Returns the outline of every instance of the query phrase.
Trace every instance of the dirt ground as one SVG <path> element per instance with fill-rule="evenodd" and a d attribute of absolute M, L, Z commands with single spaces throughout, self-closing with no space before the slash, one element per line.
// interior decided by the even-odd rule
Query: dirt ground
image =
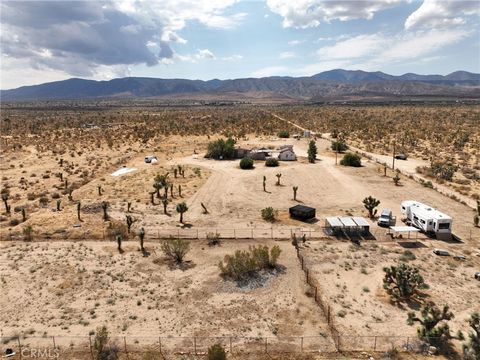
<path fill-rule="evenodd" d="M 220 246 L 210 247 L 203 241 L 193 241 L 185 263 L 181 268 L 173 267 L 164 259 L 158 243 L 147 243 L 146 247 L 151 256 L 143 257 L 136 244 L 124 245 L 124 253 L 120 254 L 114 244 L 97 242 L 13 243 L 1 243 L 0 259 L 1 291 L 0 307 L 2 311 L 1 329 L 3 337 L 26 332 L 34 336 L 51 335 L 85 335 L 105 323 L 113 334 L 151 337 L 156 334 L 163 336 L 293 336 L 298 335 L 313 336 L 328 335 L 323 316 L 314 301 L 305 294 L 306 290 L 293 248 L 289 242 L 263 242 L 270 246 L 275 244 L 280 246 L 282 251 L 279 261 L 282 270 L 277 274 L 271 274 L 259 280 L 257 286 L 239 287 L 236 283 L 221 279 L 217 264 L 226 255 L 255 244 L 255 241 L 223 241 Z"/>

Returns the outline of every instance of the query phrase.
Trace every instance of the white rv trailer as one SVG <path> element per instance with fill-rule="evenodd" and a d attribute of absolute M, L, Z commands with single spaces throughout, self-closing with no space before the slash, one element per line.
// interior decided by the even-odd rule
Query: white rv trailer
<path fill-rule="evenodd" d="M 414 226 L 422 230 L 427 233 L 434 233 L 439 238 L 445 236 L 451 236 L 452 224 L 453 221 L 451 217 L 435 209 L 428 205 L 412 200 L 408 200 L 401 203 L 401 213 L 406 215 L 407 220 Z"/>

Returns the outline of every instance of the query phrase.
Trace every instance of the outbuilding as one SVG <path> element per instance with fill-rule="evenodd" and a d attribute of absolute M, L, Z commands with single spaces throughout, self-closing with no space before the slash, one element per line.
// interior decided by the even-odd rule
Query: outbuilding
<path fill-rule="evenodd" d="M 287 146 L 289 147 L 284 147 L 280 149 L 280 154 L 279 152 L 278 159 L 281 161 L 293 161 L 297 160 L 297 158 L 292 146 Z"/>
<path fill-rule="evenodd" d="M 290 217 L 304 221 L 306 221 L 315 218 L 316 214 L 316 212 L 315 208 L 310 207 L 303 205 L 296 205 L 294 206 L 289 208 L 289 211 Z"/>

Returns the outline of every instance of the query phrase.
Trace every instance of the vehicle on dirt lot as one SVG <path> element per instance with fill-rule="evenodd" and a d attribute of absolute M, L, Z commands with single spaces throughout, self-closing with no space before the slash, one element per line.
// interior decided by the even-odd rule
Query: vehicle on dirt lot
<path fill-rule="evenodd" d="M 439 249 L 435 248 L 433 251 L 434 254 L 441 256 L 450 256 L 450 254 L 447 250 Z"/>
<path fill-rule="evenodd" d="M 397 154 L 396 156 L 395 154 L 395 159 L 402 160 L 407 160 L 407 155 L 403 154 Z"/>
<path fill-rule="evenodd" d="M 396 219 L 397 218 L 393 217 L 392 212 L 390 209 L 384 209 L 382 211 L 377 223 L 378 223 L 379 226 L 384 226 L 386 227 L 395 225 L 396 221 Z"/>

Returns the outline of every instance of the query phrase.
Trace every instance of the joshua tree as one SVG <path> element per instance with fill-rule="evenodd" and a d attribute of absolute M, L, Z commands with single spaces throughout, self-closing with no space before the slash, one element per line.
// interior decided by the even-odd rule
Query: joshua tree
<path fill-rule="evenodd" d="M 122 247 L 121 249 L 122 241 L 122 235 L 118 234 L 117 234 L 115 238 L 116 238 L 118 249 L 119 252 L 122 252 Z"/>
<path fill-rule="evenodd" d="M 57 211 L 61 211 L 61 201 L 59 198 L 56 202 L 56 209 Z"/>
<path fill-rule="evenodd" d="M 282 175 L 283 174 L 280 173 L 276 174 L 277 180 L 277 181 L 276 185 L 279 186 L 281 185 L 280 180 L 280 179 Z"/>
<path fill-rule="evenodd" d="M 102 186 L 100 185 L 97 186 L 98 190 L 98 195 L 101 196 L 102 194 Z"/>
<path fill-rule="evenodd" d="M 308 160 L 310 163 L 314 163 L 316 159 L 317 152 L 317 148 L 314 140 L 312 140 L 309 142 L 308 155 Z"/>
<path fill-rule="evenodd" d="M 80 216 L 81 208 L 81 204 L 80 200 L 77 204 L 77 217 L 80 222 L 82 221 Z"/>
<path fill-rule="evenodd" d="M 176 168 L 174 168 L 173 172 L 174 170 L 174 178 L 177 178 L 178 169 Z"/>
<path fill-rule="evenodd" d="M 142 252 L 146 251 L 145 250 L 144 247 L 144 243 L 145 231 L 143 227 L 141 227 L 138 234 L 140 241 L 140 247 Z"/>
<path fill-rule="evenodd" d="M 207 208 L 206 207 L 203 203 L 201 203 L 202 209 L 203 207 L 203 212 L 204 214 L 208 214 L 209 213 Z"/>
<path fill-rule="evenodd" d="M 61 172 L 57 174 L 59 175 L 58 176 L 60 180 L 60 182 L 63 182 L 63 173 Z"/>
<path fill-rule="evenodd" d="M 131 202 L 127 202 L 127 212 L 130 212 L 132 203 Z"/>
<path fill-rule="evenodd" d="M 33 237 L 33 229 L 31 225 L 27 225 L 27 226 L 23 228 L 23 232 L 24 240 L 27 241 L 31 241 Z"/>
<path fill-rule="evenodd" d="M 297 196 L 298 186 L 293 186 L 293 198 L 295 202 L 297 200 Z"/>
<path fill-rule="evenodd" d="M 480 360 L 480 312 L 474 312 L 471 316 L 468 322 L 470 326 L 473 330 L 468 335 L 469 339 L 467 343 L 463 345 L 463 352 L 465 360 Z"/>
<path fill-rule="evenodd" d="M 130 233 L 131 228 L 132 224 L 138 220 L 134 219 L 131 215 L 126 215 L 127 232 Z"/>
<path fill-rule="evenodd" d="M 65 179 L 64 184 L 64 188 L 67 189 L 68 187 L 68 179 Z"/>
<path fill-rule="evenodd" d="M 410 299 L 413 296 L 417 294 L 417 289 L 424 288 L 427 286 L 424 281 L 423 277 L 419 274 L 419 269 L 415 267 L 411 267 L 404 263 L 399 264 L 401 265 L 386 267 L 384 268 L 385 276 L 383 280 L 383 287 L 391 296 L 397 300 L 401 301 Z"/>
<path fill-rule="evenodd" d="M 169 173 L 164 174 L 155 176 L 153 185 L 156 191 L 157 197 L 158 198 L 160 198 L 160 189 L 165 188 L 165 193 L 168 195 L 167 193 L 169 184 L 167 180 Z"/>
<path fill-rule="evenodd" d="M 164 211 L 164 214 L 167 214 L 167 206 L 169 202 L 169 200 L 168 199 L 164 197 L 163 199 L 162 197 L 162 203 Z"/>
<path fill-rule="evenodd" d="M 396 186 L 398 186 L 400 181 L 400 177 L 398 172 L 396 172 L 394 178 L 393 176 L 393 181 Z"/>
<path fill-rule="evenodd" d="M 2 196 L 2 200 L 4 203 L 7 215 L 11 213 L 11 207 L 8 203 L 9 195 L 8 193 L 2 193 L 1 198 Z"/>
<path fill-rule="evenodd" d="M 172 182 L 170 185 L 170 195 L 172 199 L 174 198 L 173 189 L 174 189 L 174 185 Z"/>
<path fill-rule="evenodd" d="M 109 218 L 107 211 L 109 206 L 109 203 L 105 201 L 102 202 L 103 216 L 103 220 L 108 222 Z"/>
<path fill-rule="evenodd" d="M 369 197 L 364 198 L 363 202 L 364 206 L 368 211 L 369 213 L 369 217 L 372 218 L 376 215 L 377 211 L 377 209 L 375 209 L 380 203 L 380 201 L 376 199 L 371 196 L 367 196 Z"/>
<path fill-rule="evenodd" d="M 72 197 L 73 189 L 74 188 L 69 188 L 68 191 L 68 197 L 69 201 L 73 201 L 73 195 Z"/>
<path fill-rule="evenodd" d="M 441 310 L 434 303 L 430 302 L 421 307 L 421 319 L 413 312 L 409 312 L 407 322 L 408 325 L 412 325 L 417 322 L 421 325 L 417 330 L 417 334 L 420 339 L 427 342 L 429 344 L 435 346 L 439 346 L 443 345 L 451 338 L 449 325 L 445 322 L 454 318 L 453 313 L 449 311 L 449 306 L 445 304 Z M 443 320 L 444 323 L 440 324 Z"/>
<path fill-rule="evenodd" d="M 182 187 L 179 183 L 178 188 L 179 197 L 182 197 Z"/>
<path fill-rule="evenodd" d="M 154 191 L 155 192 L 150 192 L 151 198 L 151 204 L 154 205 L 155 205 L 154 200 L 154 196 L 156 192 Z"/>
<path fill-rule="evenodd" d="M 263 191 L 266 192 L 266 176 L 263 176 Z"/>
<path fill-rule="evenodd" d="M 180 223 L 183 223 L 183 215 L 187 210 L 188 212 L 188 207 L 186 203 L 184 202 L 178 204 L 177 203 L 176 210 L 180 215 Z"/>
<path fill-rule="evenodd" d="M 22 221 L 25 222 L 26 220 L 26 209 L 24 208 L 23 207 L 21 211 L 22 213 Z"/>

